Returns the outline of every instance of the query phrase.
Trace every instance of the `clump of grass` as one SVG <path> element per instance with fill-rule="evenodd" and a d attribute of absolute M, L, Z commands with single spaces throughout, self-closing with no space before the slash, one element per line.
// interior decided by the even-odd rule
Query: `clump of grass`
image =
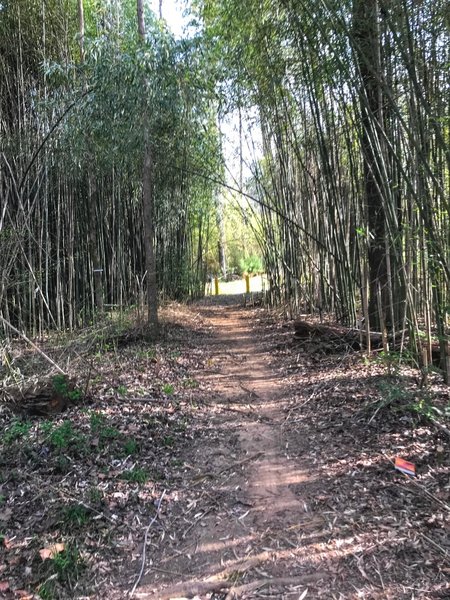
<path fill-rule="evenodd" d="M 39 597 L 43 600 L 52 600 L 63 597 L 61 587 L 70 588 L 74 581 L 78 579 L 82 570 L 87 567 L 76 545 L 70 544 L 63 551 L 56 554 L 46 562 L 46 579 L 38 588 Z M 64 589 L 64 597 L 70 597 L 73 595 L 68 593 L 68 589 Z"/>
<path fill-rule="evenodd" d="M 125 455 L 134 455 L 139 453 L 139 446 L 137 441 L 133 438 L 128 438 L 130 439 L 125 440 L 123 447 L 123 451 Z"/>
<path fill-rule="evenodd" d="M 47 435 L 49 443 L 55 448 L 60 451 L 65 451 L 72 447 L 80 450 L 85 447 L 86 439 L 82 432 L 74 428 L 73 423 L 69 420 L 65 420 L 60 425 L 56 426 L 52 423 L 43 424 L 42 429 Z"/>
<path fill-rule="evenodd" d="M 174 386 L 171 384 L 164 384 L 162 388 L 162 391 L 167 395 L 173 395 L 174 391 Z"/>
<path fill-rule="evenodd" d="M 199 387 L 199 385 L 198 381 L 193 378 L 185 378 L 183 382 L 183 387 L 189 389 L 195 389 Z"/>
<path fill-rule="evenodd" d="M 72 526 L 76 526 L 80 527 L 88 523 L 90 519 L 90 512 L 88 508 L 81 504 L 73 504 L 66 507 L 63 512 L 63 516 L 65 523 Z"/>
<path fill-rule="evenodd" d="M 149 475 L 146 470 L 141 468 L 136 467 L 132 469 L 127 471 L 122 474 L 122 478 L 130 482 L 144 484 L 149 480 Z"/>
<path fill-rule="evenodd" d="M 89 499 L 91 504 L 94 505 L 100 505 L 103 501 L 103 492 L 96 487 L 91 487 L 89 491 Z"/>
<path fill-rule="evenodd" d="M 168 435 L 163 438 L 163 445 L 167 447 L 172 447 L 174 443 L 174 440 L 173 436 L 169 435 Z"/>

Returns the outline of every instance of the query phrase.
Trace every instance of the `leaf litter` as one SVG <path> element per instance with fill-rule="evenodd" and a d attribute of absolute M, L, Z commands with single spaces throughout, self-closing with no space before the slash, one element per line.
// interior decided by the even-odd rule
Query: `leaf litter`
<path fill-rule="evenodd" d="M 1 436 L 0 441 L 0 588 L 3 598 L 122 598 L 131 593 L 137 598 L 170 597 L 171 590 L 211 599 L 238 598 L 449 598 L 450 546 L 448 531 L 450 497 L 448 435 L 422 413 L 409 409 L 416 373 L 406 367 L 387 377 L 385 365 L 373 360 L 364 362 L 358 353 L 331 354 L 313 352 L 293 338 L 291 328 L 279 316 L 258 308 L 239 309 L 257 350 L 284 390 L 277 409 L 281 419 L 259 418 L 258 396 L 241 378 L 235 387 L 229 377 L 247 361 L 246 350 L 237 355 L 214 341 L 217 326 L 208 307 L 169 305 L 165 310 L 164 338 L 152 346 L 137 335 L 103 336 L 100 344 L 85 333 L 82 341 L 56 348 L 49 339 L 45 348 L 57 362 L 63 353 L 71 375 L 83 389 L 89 380 L 88 395 L 59 414 L 21 421 L 5 402 L 0 409 Z M 252 517 L 257 502 L 245 492 L 244 481 L 262 458 L 260 451 L 242 453 L 240 431 L 256 423 L 264 436 L 270 427 L 277 429 L 286 459 L 301 464 L 310 478 L 289 484 L 289 490 L 307 509 L 303 515 L 279 514 L 255 535 Z M 393 464 L 398 455 L 417 464 L 417 481 L 395 470 Z M 428 393 L 448 405 L 448 390 L 431 377 Z M 222 556 L 217 566 L 198 546 L 206 538 L 213 552 Z M 48 368 L 32 355 L 33 374 Z M 217 531 L 216 545 L 198 532 Z"/>

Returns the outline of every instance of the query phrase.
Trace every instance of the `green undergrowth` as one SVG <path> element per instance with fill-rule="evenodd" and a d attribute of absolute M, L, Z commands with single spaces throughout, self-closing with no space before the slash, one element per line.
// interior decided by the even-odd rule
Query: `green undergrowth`
<path fill-rule="evenodd" d="M 45 525 L 45 530 L 37 523 L 38 534 L 22 533 L 28 537 L 35 551 L 30 553 L 34 584 L 30 589 L 42 599 L 55 600 L 71 597 L 74 589 L 88 585 L 91 549 L 84 547 L 86 539 L 98 539 L 98 545 L 114 546 L 114 531 L 102 515 L 112 513 L 118 523 L 122 517 L 128 522 L 136 510 L 142 511 L 139 498 L 147 499 L 144 506 L 151 511 L 154 487 L 167 477 L 163 464 L 177 469 L 183 463 L 173 456 L 179 441 L 187 432 L 186 417 L 145 411 L 127 427 L 127 420 L 121 413 L 98 409 L 73 409 L 62 417 L 27 420 L 13 417 L 0 435 L 0 537 L 2 542 L 21 535 L 20 530 L 16 532 L 13 519 L 28 522 L 26 512 L 21 516 L 16 514 L 17 489 L 28 488 L 30 481 L 36 486 L 28 504 L 20 501 L 20 511 L 39 512 Z M 44 561 L 37 557 L 43 535 L 65 544 L 65 550 Z M 44 491 L 46 500 L 38 498 Z"/>
<path fill-rule="evenodd" d="M 376 416 L 380 417 L 386 410 L 399 416 L 407 416 L 412 419 L 413 423 L 417 426 L 426 420 L 443 423 L 450 418 L 450 403 L 426 387 L 420 388 L 416 382 L 412 383 L 399 375 L 394 377 L 390 376 L 383 377 L 377 384 L 379 398 L 375 404 L 375 408 L 370 420 L 372 421 Z"/>
<path fill-rule="evenodd" d="M 55 348 L 65 347 L 65 357 L 76 351 L 69 377 L 58 374 L 51 377 L 48 391 L 70 401 L 62 412 L 45 417 L 32 414 L 21 417 L 6 408 L 0 416 L 0 563 L 7 566 L 1 577 L 10 582 L 11 589 L 24 589 L 37 598 L 55 600 L 75 597 L 94 597 L 98 563 L 102 564 L 108 578 L 114 579 L 114 561 L 122 551 L 123 535 L 135 527 L 136 538 L 141 536 L 141 526 L 134 516 L 150 520 L 154 514 L 155 498 L 160 497 L 163 487 L 170 487 L 173 478 L 179 478 L 184 464 L 182 452 L 192 440 L 193 406 L 200 406 L 199 385 L 192 375 L 191 365 L 197 369 L 205 351 L 192 352 L 192 335 L 184 333 L 183 325 L 168 331 L 167 339 L 153 345 L 139 337 L 137 325 L 112 321 L 80 331 L 78 336 L 55 337 Z M 41 559 L 40 550 L 55 544 L 65 548 L 53 556 Z M 40 358 L 27 363 L 17 359 L 23 367 L 23 375 L 34 375 L 27 366 L 37 368 Z M 85 351 L 88 358 L 83 364 L 79 360 L 79 353 Z M 47 349 L 51 355 L 51 341 L 47 339 Z M 29 565 L 25 576 L 23 565 Z"/>

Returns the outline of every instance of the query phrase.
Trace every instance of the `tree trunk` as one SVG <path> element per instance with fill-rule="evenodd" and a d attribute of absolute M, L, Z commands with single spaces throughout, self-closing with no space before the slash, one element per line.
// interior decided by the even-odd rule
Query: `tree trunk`
<path fill-rule="evenodd" d="M 219 198 L 217 198 L 216 203 L 216 220 L 218 231 L 218 253 L 219 267 L 222 275 L 225 279 L 227 275 L 226 243 L 225 226 L 224 220 L 223 206 Z"/>
<path fill-rule="evenodd" d="M 78 6 L 79 28 L 79 38 L 80 60 L 81 65 L 84 61 L 84 44 L 85 28 L 84 13 L 84 9 L 83 0 L 78 0 Z"/>
<path fill-rule="evenodd" d="M 144 138 L 144 147 L 142 189 L 143 223 L 145 258 L 145 263 L 147 275 L 147 294 L 148 314 L 147 325 L 149 338 L 154 340 L 157 336 L 159 327 L 158 320 L 158 293 L 156 271 L 155 242 L 154 211 L 153 180 L 152 182 L 153 170 L 152 151 L 150 137 L 147 124 L 149 120 L 145 116 L 149 111 L 144 107 L 144 120 L 145 125 Z M 137 0 L 137 10 L 138 32 L 142 44 L 145 44 L 145 26 L 143 0 Z M 147 86 L 144 82 L 144 92 Z"/>
<path fill-rule="evenodd" d="M 378 0 L 354 0 L 353 11 L 353 27 L 358 67 L 361 79 L 360 97 L 362 121 L 361 143 L 364 167 L 364 187 L 369 231 L 368 248 L 369 283 L 369 317 L 371 327 L 379 331 L 381 325 L 377 297 L 378 290 L 381 290 L 381 317 L 386 321 L 388 317 L 388 278 L 385 243 L 385 211 L 383 197 L 383 184 L 381 172 L 382 155 L 381 157 L 382 144 L 380 132 L 383 128 L 381 83 L 382 79 L 380 51 L 379 12 Z"/>

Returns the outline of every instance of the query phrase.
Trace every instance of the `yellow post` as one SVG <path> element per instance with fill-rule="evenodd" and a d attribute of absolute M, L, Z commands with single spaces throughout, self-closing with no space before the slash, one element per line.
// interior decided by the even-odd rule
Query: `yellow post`
<path fill-rule="evenodd" d="M 217 277 L 216 276 L 214 280 L 215 288 L 215 295 L 219 295 L 219 281 Z"/>
<path fill-rule="evenodd" d="M 248 295 L 250 292 L 250 277 L 247 273 L 245 276 L 246 292 Z"/>

